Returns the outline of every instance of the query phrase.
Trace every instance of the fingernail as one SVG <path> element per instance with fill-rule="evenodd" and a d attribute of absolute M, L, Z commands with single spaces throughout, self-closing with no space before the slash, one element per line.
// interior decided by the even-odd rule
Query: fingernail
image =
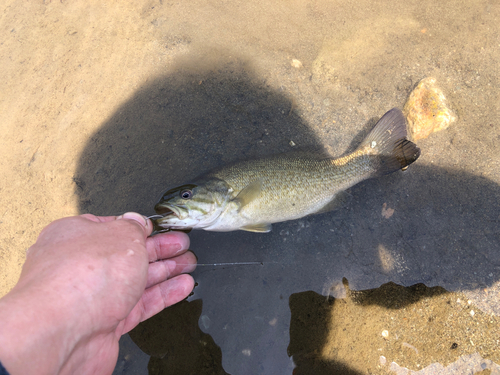
<path fill-rule="evenodd" d="M 181 273 L 189 273 L 193 272 L 196 268 L 196 264 L 189 264 L 191 265 L 187 265 L 182 269 Z"/>
<path fill-rule="evenodd" d="M 118 219 L 127 219 L 134 220 L 141 224 L 142 226 L 147 227 L 147 218 L 144 216 L 134 212 L 127 212 L 117 218 Z"/>
<path fill-rule="evenodd" d="M 181 244 L 177 243 L 173 243 L 169 245 L 170 249 L 170 250 L 176 252 L 172 255 L 174 256 L 178 254 L 179 253 L 184 250 Z"/>

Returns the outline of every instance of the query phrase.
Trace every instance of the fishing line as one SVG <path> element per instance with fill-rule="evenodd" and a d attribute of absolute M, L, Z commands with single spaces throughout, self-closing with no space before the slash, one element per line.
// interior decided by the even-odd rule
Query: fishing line
<path fill-rule="evenodd" d="M 259 265 L 263 266 L 266 264 L 275 264 L 279 262 L 262 262 L 254 261 L 252 262 L 234 262 L 212 263 L 198 263 L 197 262 L 196 267 L 201 266 L 232 266 L 237 265 L 235 266 L 242 265 Z M 146 218 L 151 219 L 161 218 L 164 217 L 161 215 L 152 215 Z M 186 266 L 191 264 L 176 263 L 178 264 L 176 265 Z"/>
<path fill-rule="evenodd" d="M 241 265 L 259 265 L 263 266 L 267 264 L 276 264 L 280 262 L 225 262 L 223 263 L 209 263 L 193 264 L 197 266 L 222 266 Z M 194 265 L 192 264 L 175 263 L 178 265 L 184 266 L 189 265 Z"/>

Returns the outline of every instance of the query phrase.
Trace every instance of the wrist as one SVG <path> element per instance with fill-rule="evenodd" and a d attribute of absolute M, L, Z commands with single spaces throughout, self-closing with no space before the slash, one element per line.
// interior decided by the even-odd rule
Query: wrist
<path fill-rule="evenodd" d="M 78 330 L 71 320 L 66 318 L 68 313 L 59 301 L 55 300 L 56 294 L 45 291 L 41 288 L 34 287 L 16 288 L 0 300 L 0 360 L 11 375 L 36 373 L 37 374 L 57 374 L 66 366 L 66 362 L 74 348 L 82 338 L 77 335 Z"/>

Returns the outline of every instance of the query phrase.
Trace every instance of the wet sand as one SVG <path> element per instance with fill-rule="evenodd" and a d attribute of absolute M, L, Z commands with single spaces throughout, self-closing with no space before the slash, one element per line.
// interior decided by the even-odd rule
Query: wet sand
<path fill-rule="evenodd" d="M 45 225 L 60 217 L 88 212 L 106 216 L 133 210 L 149 215 L 162 190 L 185 183 L 206 170 L 235 160 L 291 150 L 303 146 L 323 146 L 336 156 L 354 148 L 380 117 L 392 107 L 403 107 L 412 89 L 425 77 L 434 77 L 458 118 L 450 127 L 418 142 L 423 154 L 408 171 L 367 182 L 351 189 L 352 201 L 338 211 L 273 226 L 271 234 L 191 232 L 192 248 L 202 262 L 263 261 L 263 267 L 201 267 L 193 274 L 200 285 L 186 304 L 194 306 L 188 338 L 205 339 L 212 355 L 185 344 L 186 362 L 197 352 L 202 366 L 235 374 L 307 373 L 300 353 L 329 365 L 341 363 L 337 373 L 398 373 L 391 363 L 417 371 L 436 362 L 445 367 L 458 361 L 475 373 L 498 371 L 498 344 L 486 339 L 498 331 L 500 284 L 500 155 L 496 148 L 499 141 L 500 8 L 497 2 L 481 1 L 455 2 L 281 2 L 140 2 L 116 3 L 52 1 L 38 2 L 4 1 L 0 23 L 4 37 L 0 43 L 0 123 L 3 129 L 0 152 L 0 296 L 8 292 L 18 279 L 25 252 Z M 403 329 L 402 317 L 380 302 L 376 314 L 353 308 L 336 311 L 343 296 L 353 306 L 341 283 L 345 276 L 352 291 L 374 290 L 391 281 L 405 288 L 420 283 L 444 288 L 447 294 L 425 297 L 425 307 L 416 302 L 396 312 L 422 325 L 410 339 L 391 341 L 393 333 Z M 300 352 L 291 351 L 293 340 L 310 331 L 303 320 L 303 331 L 294 331 L 294 318 L 311 308 L 323 317 L 326 336 Z M 116 373 L 146 373 L 147 358 L 127 336 L 124 341 Z M 433 338 L 442 348 L 426 352 L 432 331 L 424 331 L 432 324 L 443 324 L 457 313 L 452 332 L 464 332 L 456 341 Z M 352 341 L 353 333 L 328 326 L 341 314 L 343 326 L 370 327 L 371 339 Z M 291 303 L 304 293 L 318 294 L 301 309 Z M 479 354 L 479 365 L 473 359 L 463 360 L 463 355 Z M 469 333 L 486 337 L 479 346 Z M 181 323 L 186 311 L 171 312 Z M 132 339 L 143 346 L 139 331 Z M 380 329 L 389 331 L 389 339 L 382 338 Z M 165 368 L 175 368 L 164 356 Z"/>

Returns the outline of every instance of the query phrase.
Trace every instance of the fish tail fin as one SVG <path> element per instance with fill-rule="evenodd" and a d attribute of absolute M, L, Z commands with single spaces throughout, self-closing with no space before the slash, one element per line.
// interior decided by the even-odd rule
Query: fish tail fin
<path fill-rule="evenodd" d="M 407 134 L 406 121 L 402 112 L 397 107 L 390 110 L 379 120 L 374 128 L 363 141 L 359 149 L 369 150 L 368 154 L 377 156 L 376 161 L 374 164 L 375 169 L 374 176 L 378 176 L 388 174 L 396 171 L 405 168 L 418 159 L 420 155 L 420 150 L 417 145 L 406 138 Z"/>

